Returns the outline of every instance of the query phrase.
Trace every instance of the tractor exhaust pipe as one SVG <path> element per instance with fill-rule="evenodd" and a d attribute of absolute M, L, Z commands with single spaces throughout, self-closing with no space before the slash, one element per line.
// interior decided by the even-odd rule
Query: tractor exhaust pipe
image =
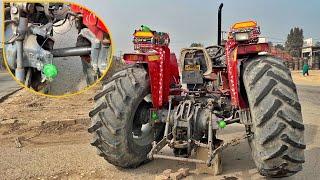
<path fill-rule="evenodd" d="M 90 55 L 91 53 L 91 47 L 89 46 L 85 46 L 83 47 L 75 47 L 67 48 L 55 49 L 51 51 L 51 52 L 54 58 L 55 57 L 62 57 L 77 56 L 81 56 Z"/>
<path fill-rule="evenodd" d="M 222 32 L 221 28 L 222 24 L 221 26 L 222 13 L 223 3 L 221 3 L 218 10 L 218 40 L 217 45 L 221 46 L 221 42 L 222 38 L 221 39 Z"/>

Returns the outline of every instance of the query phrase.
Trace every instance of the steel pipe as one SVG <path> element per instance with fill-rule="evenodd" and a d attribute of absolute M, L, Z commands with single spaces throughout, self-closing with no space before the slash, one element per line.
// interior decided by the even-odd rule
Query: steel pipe
<path fill-rule="evenodd" d="M 25 78 L 25 72 L 23 64 L 23 54 L 24 50 L 23 41 L 25 37 L 25 35 L 27 31 L 28 23 L 28 19 L 26 18 L 20 17 L 18 25 L 14 27 L 18 29 L 16 29 L 16 33 L 20 34 L 19 35 L 15 43 L 15 44 L 17 48 L 17 56 L 15 74 L 16 78 L 21 82 L 24 82 Z"/>
<path fill-rule="evenodd" d="M 186 162 L 197 163 L 202 164 L 206 164 L 206 162 L 202 160 L 196 159 L 183 158 L 179 157 L 167 156 L 166 155 L 154 154 L 153 157 L 155 159 L 162 159 L 173 160 Z"/>
<path fill-rule="evenodd" d="M 54 58 L 55 57 L 64 57 L 77 56 L 81 56 L 90 55 L 91 53 L 91 47 L 89 46 L 86 46 L 82 47 L 78 47 L 64 48 L 51 50 L 51 52 Z"/>
<path fill-rule="evenodd" d="M 15 76 L 20 82 L 24 82 L 25 76 L 25 71 L 23 65 L 23 42 L 20 40 L 19 40 L 15 42 L 17 49 L 17 59 L 16 63 Z"/>
<path fill-rule="evenodd" d="M 240 123 L 240 118 L 235 118 L 237 119 L 233 119 L 227 120 L 225 121 L 227 125 L 230 124 L 236 123 Z"/>
<path fill-rule="evenodd" d="M 164 138 L 167 139 L 169 130 L 170 117 L 171 111 L 172 102 L 172 98 L 170 96 L 169 99 L 169 107 L 167 116 L 166 121 L 165 127 Z"/>

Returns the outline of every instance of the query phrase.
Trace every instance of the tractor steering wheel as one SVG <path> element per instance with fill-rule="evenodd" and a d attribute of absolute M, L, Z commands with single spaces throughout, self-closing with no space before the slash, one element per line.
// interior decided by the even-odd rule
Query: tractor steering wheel
<path fill-rule="evenodd" d="M 216 59 L 221 57 L 225 54 L 225 50 L 223 46 L 214 45 L 212 46 L 206 47 L 206 49 L 211 59 Z"/>

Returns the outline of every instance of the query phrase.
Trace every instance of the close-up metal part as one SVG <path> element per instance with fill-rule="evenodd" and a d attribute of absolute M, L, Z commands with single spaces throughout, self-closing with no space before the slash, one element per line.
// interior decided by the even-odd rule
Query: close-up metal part
<path fill-rule="evenodd" d="M 16 79 L 29 88 L 47 94 L 51 94 L 49 87 L 52 81 L 60 81 L 56 78 L 62 76 L 62 72 L 68 70 L 63 68 L 59 68 L 56 58 L 63 58 L 63 60 L 75 61 L 74 57 L 79 57 L 78 61 L 83 65 L 79 67 L 79 71 L 83 72 L 87 86 L 94 84 L 106 71 L 111 59 L 111 43 L 109 34 L 105 26 L 101 20 L 96 17 L 94 13 L 75 4 L 55 3 L 8 3 L 4 5 L 6 10 L 5 23 L 5 45 L 4 49 L 8 66 Z M 78 28 L 78 34 L 71 34 L 78 41 L 72 47 L 68 40 L 70 35 L 69 31 L 74 28 Z M 59 41 L 64 41 L 70 47 L 57 47 L 56 42 L 59 35 Z M 61 32 L 57 31 L 58 28 L 63 29 L 68 29 Z M 90 16 L 95 18 L 85 18 Z M 73 26 L 77 22 L 77 27 Z M 72 86 L 78 86 L 77 84 Z"/>

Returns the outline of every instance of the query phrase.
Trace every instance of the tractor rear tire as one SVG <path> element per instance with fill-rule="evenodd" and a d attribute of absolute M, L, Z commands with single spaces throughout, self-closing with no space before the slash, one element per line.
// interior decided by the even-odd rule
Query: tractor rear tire
<path fill-rule="evenodd" d="M 290 72 L 285 66 L 281 60 L 270 56 L 259 56 L 248 60 L 244 64 L 242 73 L 243 81 L 246 91 L 251 113 L 252 121 L 251 131 L 253 136 L 249 139 L 249 143 L 252 150 L 253 159 L 260 174 L 264 176 L 273 177 L 285 177 L 293 175 L 302 170 L 302 165 L 305 161 L 304 154 L 304 150 L 306 146 L 304 143 L 304 127 L 302 118 L 301 107 L 299 101 L 295 84 L 293 82 Z"/>
<path fill-rule="evenodd" d="M 147 155 L 151 151 L 153 139 L 149 142 L 144 141 L 140 143 L 134 140 L 133 133 L 134 124 L 132 119 L 136 119 L 136 113 L 140 119 L 141 115 L 141 111 L 138 107 L 147 95 L 150 94 L 150 87 L 148 75 L 145 69 L 139 66 L 130 66 L 116 73 L 109 79 L 104 82 L 103 90 L 94 97 L 96 104 L 95 109 L 90 112 L 89 115 L 92 119 L 92 125 L 88 130 L 90 134 L 91 132 L 94 136 L 93 140 L 91 144 L 97 148 L 98 154 L 104 158 L 113 165 L 125 168 L 135 168 L 148 160 Z"/>

